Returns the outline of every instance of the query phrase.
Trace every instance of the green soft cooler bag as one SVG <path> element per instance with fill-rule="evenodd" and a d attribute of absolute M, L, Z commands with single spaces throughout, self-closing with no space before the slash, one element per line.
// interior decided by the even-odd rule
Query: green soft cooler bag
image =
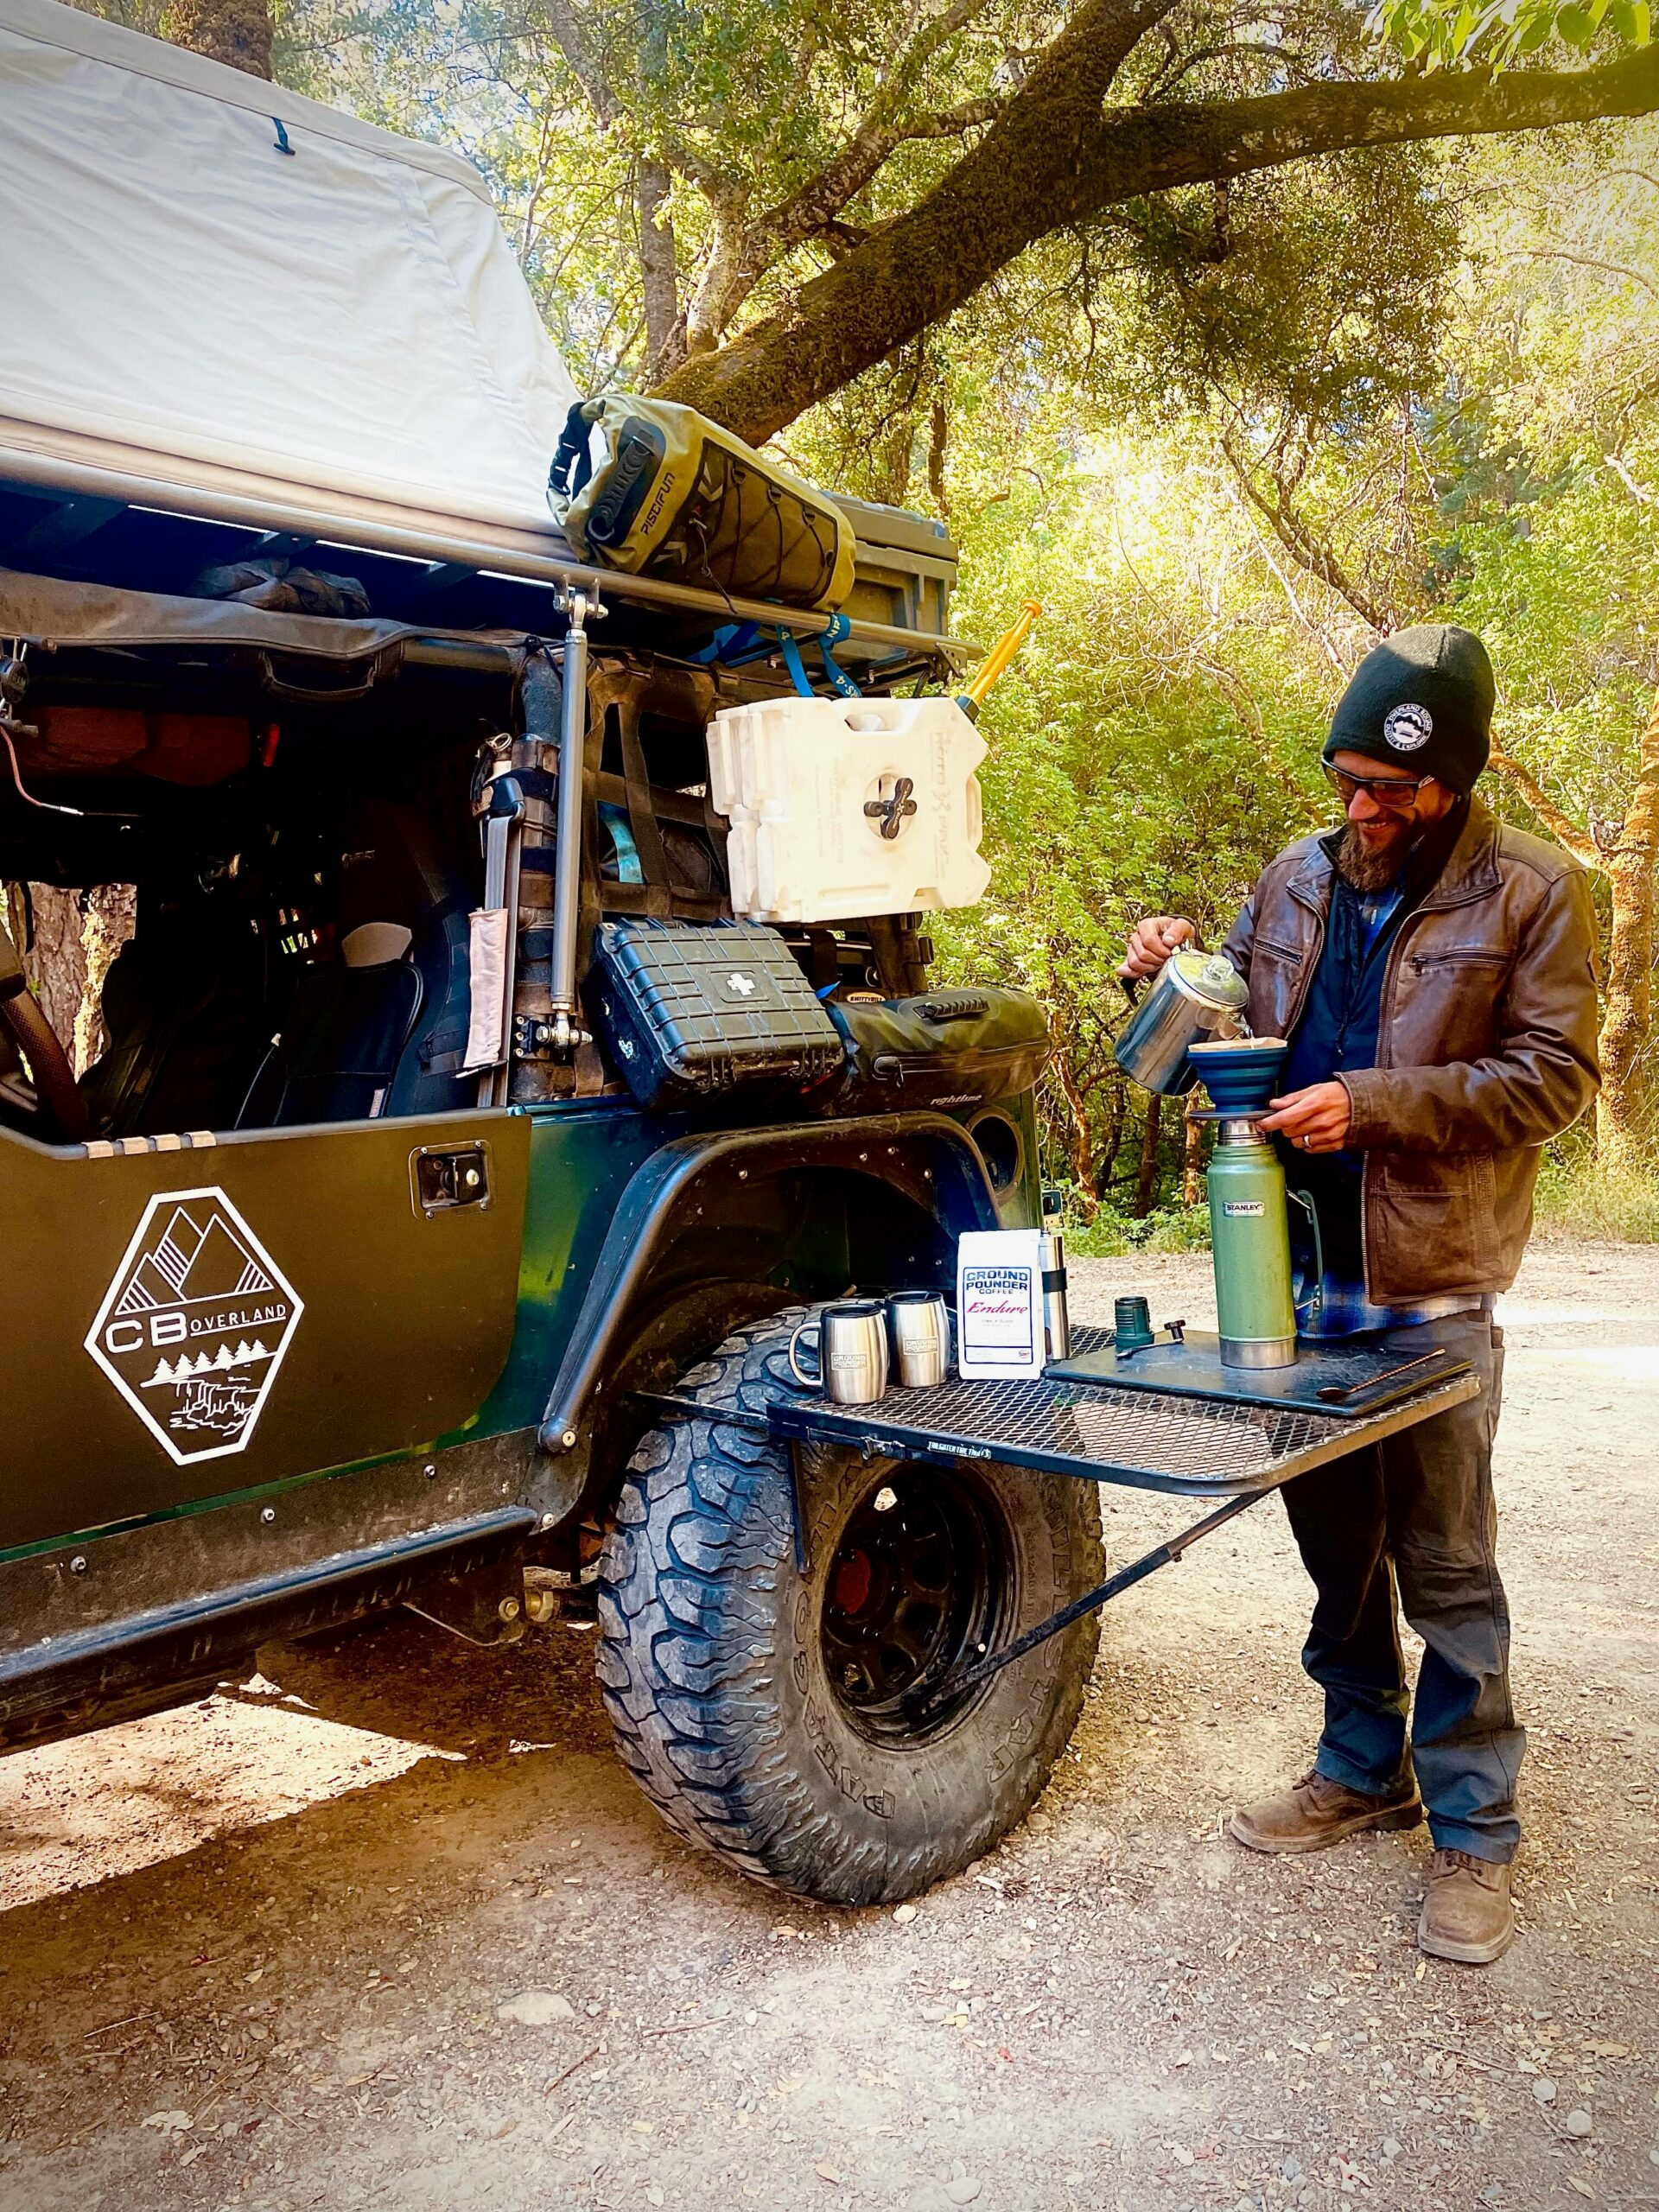
<path fill-rule="evenodd" d="M 817 611 L 834 610 L 848 594 L 854 581 L 855 537 L 851 525 L 829 497 L 683 404 L 621 395 L 590 400 L 572 407 L 550 474 L 549 500 L 556 518 L 580 555 L 598 563 L 720 594 Z"/>

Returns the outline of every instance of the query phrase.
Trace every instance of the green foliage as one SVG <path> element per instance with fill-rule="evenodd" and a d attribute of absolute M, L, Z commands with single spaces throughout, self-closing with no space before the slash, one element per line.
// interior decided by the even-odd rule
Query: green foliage
<path fill-rule="evenodd" d="M 1648 0 L 1378 0 L 1370 20 L 1378 33 L 1413 61 L 1428 69 L 1457 66 L 1475 58 L 1497 69 L 1537 53 L 1552 40 L 1580 54 L 1605 45 L 1646 46 L 1651 38 L 1652 22 Z"/>
<path fill-rule="evenodd" d="M 1272 406 L 1323 434 L 1344 434 L 1419 388 L 1423 360 L 1433 357 L 1460 244 L 1455 168 L 1440 154 L 1410 149 L 1348 153 L 1241 180 L 1231 186 L 1166 194 L 1118 212 L 1105 236 L 1120 245 L 1124 272 L 1123 315 L 1136 336 L 1128 359 L 1114 349 L 1090 365 L 1103 397 L 1118 412 L 1143 409 L 1149 391 L 1172 420 L 1208 407 L 1219 392 L 1257 412 Z"/>
<path fill-rule="evenodd" d="M 1103 1205 L 1090 1220 L 1079 1217 L 1066 1221 L 1065 1234 L 1068 1255 L 1078 1257 L 1121 1257 L 1137 1252 L 1167 1254 L 1206 1250 L 1210 1248 L 1210 1223 L 1206 1207 L 1160 1206 L 1141 1218 L 1113 1206 Z"/>
<path fill-rule="evenodd" d="M 1659 1170 L 1637 1167 L 1612 1169 L 1599 1165 L 1584 1135 L 1577 1133 L 1547 1149 L 1537 1190 L 1535 1233 L 1547 1238 L 1659 1243 Z"/>

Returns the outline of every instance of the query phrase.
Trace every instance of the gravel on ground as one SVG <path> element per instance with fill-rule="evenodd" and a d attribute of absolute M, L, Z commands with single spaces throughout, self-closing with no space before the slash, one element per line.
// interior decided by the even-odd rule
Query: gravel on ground
<path fill-rule="evenodd" d="M 1309 1595 L 1277 1502 L 1269 1501 L 1110 1606 L 1084 1721 L 1038 1811 L 978 1866 L 899 1910 L 830 1911 L 758 1889 L 671 1836 L 613 1760 L 591 1675 L 591 1636 L 563 1624 L 498 1654 L 474 1651 L 405 1614 L 341 1637 L 262 1651 L 258 1675 L 202 1703 L 0 1763 L 0 2212 L 284 2212 L 643 2206 L 1004 2212 L 1263 2212 L 1362 2203 L 1419 2212 L 1659 2206 L 1659 1251 L 1540 1245 L 1502 1312 L 1510 1351 L 1498 1482 L 1518 1701 L 1530 1730 L 1517 1945 L 1484 1972 L 1424 1961 L 1413 1944 L 1427 1833 L 1364 1837 L 1309 1859 L 1260 1860 L 1224 1840 L 1227 1809 L 1307 1764 L 1319 1707 L 1297 1663 Z M 1205 1317 L 1208 1262 L 1188 1257 L 1077 1263 L 1073 1310 L 1102 1319 L 1119 1291 L 1146 1289 L 1155 1316 Z M 1109 1548 L 1121 1561 L 1180 1524 L 1179 1503 L 1109 1492 Z"/>

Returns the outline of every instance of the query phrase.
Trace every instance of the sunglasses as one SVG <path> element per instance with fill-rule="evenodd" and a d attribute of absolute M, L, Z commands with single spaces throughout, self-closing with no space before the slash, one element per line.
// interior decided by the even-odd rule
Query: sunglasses
<path fill-rule="evenodd" d="M 1386 810 L 1403 813 L 1410 811 L 1421 788 L 1435 780 L 1432 774 L 1415 779 L 1357 778 L 1327 763 L 1324 765 L 1326 779 L 1346 808 L 1359 791 L 1364 791 L 1375 804 Z"/>

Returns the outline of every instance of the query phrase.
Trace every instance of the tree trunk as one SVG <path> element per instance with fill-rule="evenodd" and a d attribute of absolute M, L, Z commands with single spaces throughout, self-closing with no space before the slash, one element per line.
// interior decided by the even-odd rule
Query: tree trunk
<path fill-rule="evenodd" d="M 84 918 L 76 892 L 34 883 L 27 887 L 28 911 L 32 912 L 32 938 L 20 933 L 16 939 L 29 986 L 39 1001 L 48 1023 L 67 1052 L 71 1050 L 86 985 L 86 962 L 83 943 Z M 16 887 L 12 890 L 15 914 L 19 902 Z"/>
<path fill-rule="evenodd" d="M 645 379 L 649 385 L 668 371 L 683 353 L 683 335 L 679 307 L 677 267 L 677 245 L 670 204 L 671 178 L 668 168 L 658 160 L 644 159 L 639 165 L 636 190 L 643 299 L 645 315 L 647 357 Z"/>
<path fill-rule="evenodd" d="M 137 891 L 135 886 L 117 884 L 100 887 L 88 893 L 81 939 L 85 973 L 84 986 L 73 1027 L 73 1061 L 77 1077 L 82 1075 L 106 1050 L 110 1039 L 103 1016 L 102 995 L 109 969 L 124 944 L 133 937 L 136 926 Z"/>
<path fill-rule="evenodd" d="M 273 29 L 268 0 L 172 0 L 161 19 L 162 34 L 169 41 L 198 54 L 267 80 L 272 78 Z"/>
<path fill-rule="evenodd" d="M 1052 1064 L 1053 1081 L 1065 1110 L 1061 1138 L 1084 1221 L 1092 1221 L 1099 1211 L 1100 1192 L 1094 1166 L 1092 1140 L 1085 1102 L 1076 1080 L 1070 1049 L 1064 1044 Z"/>
<path fill-rule="evenodd" d="M 29 986 L 79 1076 L 100 1056 L 107 1043 L 100 996 L 110 965 L 135 928 L 136 893 L 133 886 L 107 885 L 85 893 L 39 884 L 24 887 L 7 886 L 9 920 Z M 28 915 L 33 912 L 32 943 L 29 942 Z"/>
<path fill-rule="evenodd" d="M 1601 1164 L 1617 1168 L 1649 1164 L 1651 1105 L 1643 1058 L 1651 1033 L 1655 918 L 1656 852 L 1659 849 L 1659 693 L 1656 696 L 1642 741 L 1637 780 L 1615 846 L 1602 860 L 1612 897 L 1600 1043 L 1603 1084 L 1597 1107 L 1597 1148 Z"/>
<path fill-rule="evenodd" d="M 1109 1068 L 1106 1078 L 1108 1102 L 1103 1136 L 1098 1154 L 1096 1173 L 1096 1187 L 1102 1190 L 1109 1189 L 1122 1141 L 1128 1105 L 1128 1084 L 1119 1070 Z"/>
<path fill-rule="evenodd" d="M 931 405 L 927 472 L 928 485 L 941 518 L 949 523 L 950 517 L 945 476 L 948 429 L 947 411 L 943 399 L 936 397 Z"/>
<path fill-rule="evenodd" d="M 1522 130 L 1659 109 L 1659 47 L 1649 47 L 1601 67 L 1567 72 L 1463 70 L 1361 82 L 1323 82 L 1245 99 L 1104 107 L 1104 97 L 1121 62 L 1163 10 L 1155 0 L 1096 0 L 1073 16 L 979 143 L 924 199 L 795 293 L 779 310 L 715 353 L 693 356 L 665 382 L 662 395 L 692 404 L 756 443 L 957 308 L 1033 243 L 1109 207 L 1190 183 L 1216 182 L 1350 148 Z"/>
<path fill-rule="evenodd" d="M 1135 1212 L 1137 1218 L 1144 1218 L 1151 1212 L 1156 1187 L 1162 1099 L 1160 1094 L 1154 1092 L 1148 1095 L 1135 1192 Z"/>
<path fill-rule="evenodd" d="M 1203 1201 L 1205 1188 L 1204 1169 L 1204 1123 L 1196 1118 L 1198 1111 L 1190 1096 L 1185 1103 L 1182 1199 L 1185 1205 L 1193 1208 Z"/>

